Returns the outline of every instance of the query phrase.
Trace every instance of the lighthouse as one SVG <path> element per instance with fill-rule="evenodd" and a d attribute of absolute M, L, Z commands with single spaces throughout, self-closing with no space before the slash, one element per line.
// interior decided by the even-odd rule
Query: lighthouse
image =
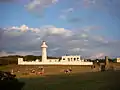
<path fill-rule="evenodd" d="M 42 62 L 47 62 L 47 51 L 46 50 L 48 46 L 47 46 L 45 41 L 43 41 L 41 45 L 42 53 Z"/>

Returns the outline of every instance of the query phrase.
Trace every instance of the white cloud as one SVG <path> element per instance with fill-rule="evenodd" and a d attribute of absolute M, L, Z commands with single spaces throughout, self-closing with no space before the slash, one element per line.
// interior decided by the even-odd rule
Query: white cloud
<path fill-rule="evenodd" d="M 53 52 L 59 50 L 61 48 L 55 47 L 57 48 L 55 48 L 49 50 Z"/>
<path fill-rule="evenodd" d="M 103 27 L 97 26 L 86 26 L 88 27 L 84 27 L 83 30 L 86 32 L 90 32 L 92 30 L 99 30 Z"/>
<path fill-rule="evenodd" d="M 5 51 L 1 51 L 0 53 L 0 57 L 3 56 L 8 56 L 8 55 Z"/>
<path fill-rule="evenodd" d="M 103 53 L 99 53 L 95 54 L 92 56 L 88 58 L 95 59 L 98 58 L 96 59 L 100 58 L 104 58 L 106 55 Z"/>
<path fill-rule="evenodd" d="M 10 32 L 9 31 L 11 32 L 12 29 L 12 33 L 14 31 L 26 32 L 31 31 L 32 32 L 39 33 L 40 31 L 40 29 L 38 28 L 30 28 L 26 25 L 24 24 L 19 27 L 15 26 L 8 28 L 4 28 L 6 32 Z"/>
<path fill-rule="evenodd" d="M 40 11 L 52 4 L 55 4 L 59 1 L 57 0 L 34 0 L 30 1 L 27 5 L 24 6 L 29 10 L 32 11 L 36 11 L 37 9 L 37 12 L 42 12 Z"/>
<path fill-rule="evenodd" d="M 108 43 L 108 40 L 106 40 L 101 36 L 94 36 L 93 38 L 98 41 L 100 41 L 104 43 Z"/>
<path fill-rule="evenodd" d="M 73 31 L 63 28 L 58 28 L 54 26 L 49 25 L 38 28 L 33 28 L 27 26 L 27 25 L 24 25 L 20 26 L 16 26 L 7 28 L 5 29 L 4 27 L 4 33 L 0 33 L 2 34 L 2 36 L 0 40 L 0 51 L 5 51 L 0 55 L 5 55 L 7 51 L 8 52 L 16 52 L 13 54 L 22 54 L 22 55 L 26 53 L 30 54 L 41 55 L 40 50 L 41 52 L 40 45 L 42 41 L 43 40 L 47 41 L 48 47 L 48 55 L 59 56 L 67 54 L 79 54 L 85 56 L 92 56 L 92 58 L 95 57 L 103 56 L 103 54 L 98 54 L 102 52 L 102 53 L 110 55 L 119 55 L 120 48 L 119 50 L 120 41 L 112 41 L 106 42 L 109 40 L 107 40 L 102 36 L 93 34 L 86 32 L 84 32 L 84 29 L 82 29 L 77 31 L 71 30 Z M 24 30 L 26 32 L 23 32 L 23 28 Z M 16 34 L 17 32 L 17 36 Z"/>
<path fill-rule="evenodd" d="M 81 33 L 81 37 L 86 38 L 88 37 L 88 35 L 83 33 L 82 35 Z"/>
<path fill-rule="evenodd" d="M 81 48 L 74 48 L 67 51 L 71 52 L 75 52 L 73 53 L 78 52 L 85 51 L 87 49 Z"/>
<path fill-rule="evenodd" d="M 72 34 L 72 32 L 63 28 L 49 28 L 49 32 L 48 30 L 49 34 L 56 35 L 71 36 Z"/>
<path fill-rule="evenodd" d="M 84 40 L 84 42 L 88 42 L 88 40 Z"/>

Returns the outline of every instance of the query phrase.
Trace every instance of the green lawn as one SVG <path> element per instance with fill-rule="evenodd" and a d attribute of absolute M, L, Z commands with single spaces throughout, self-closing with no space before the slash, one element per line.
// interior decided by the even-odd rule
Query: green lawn
<path fill-rule="evenodd" d="M 85 73 L 75 74 L 67 75 L 69 74 L 59 75 L 53 75 L 44 77 L 34 78 L 23 78 L 19 79 L 20 81 L 25 83 L 24 88 L 23 86 L 22 90 L 120 90 L 120 84 L 119 86 L 120 77 L 119 77 L 120 75 L 120 71 L 111 71 L 107 72 L 101 72 Z"/>
<path fill-rule="evenodd" d="M 22 89 L 23 90 L 120 90 L 120 84 L 119 86 L 120 76 L 120 71 L 116 71 L 96 72 L 92 72 L 90 73 L 90 71 L 92 71 L 90 67 L 75 66 L 45 66 L 45 77 L 27 78 L 21 78 L 18 80 L 25 83 L 25 84 Z M 28 68 L 36 68 L 39 66 L 21 66 L 12 65 L 8 66 L 4 66 L 0 67 L 0 70 L 5 70 L 18 69 L 16 68 L 20 69 L 20 73 L 26 72 L 25 71 L 25 69 Z M 62 70 L 68 68 L 68 67 L 72 67 L 73 73 L 75 74 L 69 74 L 71 75 L 65 74 L 63 72 L 59 72 Z M 88 71 L 89 71 L 89 73 L 84 73 Z M 14 87 L 18 85 L 13 85 Z M 20 89 L 16 89 L 14 90 L 18 90 Z M 12 90 L 14 89 L 9 89 Z M 2 90 L 4 90 L 3 88 Z M 18 74 L 17 75 L 18 77 Z"/>

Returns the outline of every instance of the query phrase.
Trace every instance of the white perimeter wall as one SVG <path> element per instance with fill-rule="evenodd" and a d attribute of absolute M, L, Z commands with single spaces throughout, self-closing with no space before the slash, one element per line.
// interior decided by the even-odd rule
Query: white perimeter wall
<path fill-rule="evenodd" d="M 27 62 L 29 61 L 23 61 L 22 57 L 21 59 L 20 57 L 18 60 L 18 65 L 93 65 L 93 62 L 82 62 L 78 61 L 68 62 L 58 62 L 59 59 L 51 59 L 51 61 L 58 61 L 56 62 L 51 62 L 47 61 L 49 62 L 43 62 L 35 61 L 29 62 L 31 61 Z"/>

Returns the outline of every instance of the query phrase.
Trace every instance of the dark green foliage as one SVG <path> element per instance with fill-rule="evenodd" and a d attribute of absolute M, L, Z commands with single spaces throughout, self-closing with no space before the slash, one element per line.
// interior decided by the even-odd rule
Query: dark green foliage
<path fill-rule="evenodd" d="M 24 57 L 24 60 L 27 61 L 34 61 L 39 58 L 36 56 L 30 55 L 28 55 Z"/>

